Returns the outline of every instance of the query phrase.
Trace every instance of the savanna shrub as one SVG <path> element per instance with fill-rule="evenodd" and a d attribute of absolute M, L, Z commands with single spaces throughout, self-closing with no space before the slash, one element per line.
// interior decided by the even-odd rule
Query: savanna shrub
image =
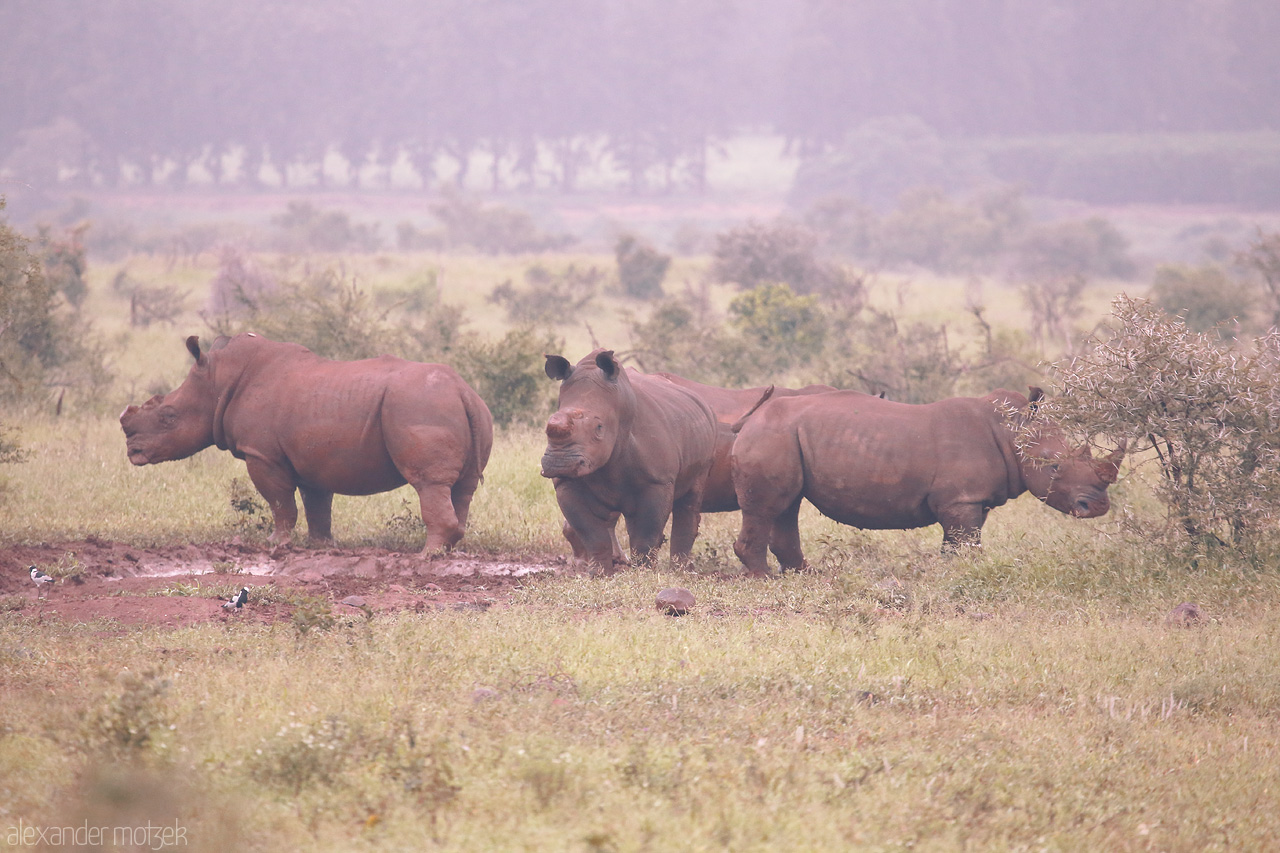
<path fill-rule="evenodd" d="M 779 373 L 810 363 L 820 354 L 826 341 L 829 322 L 815 295 L 797 295 L 787 284 L 763 284 L 739 295 L 729 304 L 729 324 L 745 339 L 749 350 Z"/>
<path fill-rule="evenodd" d="M 1264 235 L 1259 228 L 1256 239 L 1251 241 L 1247 249 L 1237 255 L 1236 262 L 1245 269 L 1256 275 L 1261 282 L 1265 315 L 1264 322 L 1269 327 L 1280 327 L 1280 232 Z"/>
<path fill-rule="evenodd" d="M 1031 319 L 1031 334 L 1034 345 L 1043 353 L 1049 344 L 1055 344 L 1069 353 L 1074 351 L 1075 341 L 1072 322 L 1083 313 L 1083 294 L 1088 281 L 1083 275 L 1075 274 L 1060 275 L 1041 275 L 1023 283 L 1020 289 Z"/>
<path fill-rule="evenodd" d="M 248 313 L 276 287 L 275 279 L 261 268 L 247 251 L 233 243 L 219 245 L 216 251 L 218 258 L 218 270 L 211 282 L 208 313 L 216 318 L 240 317 Z"/>
<path fill-rule="evenodd" d="M 903 194 L 897 209 L 889 213 L 877 224 L 871 252 L 878 263 L 891 265 L 912 264 L 944 272 L 964 272 L 990 267 L 1005 250 L 1026 216 L 1016 193 L 991 194 L 977 198 L 973 204 L 955 201 L 941 190 L 933 187 L 918 187 Z"/>
<path fill-rule="evenodd" d="M 453 366 L 487 403 L 496 425 L 506 426 L 520 422 L 536 422 L 542 420 L 553 409 L 557 386 L 548 381 L 543 367 L 545 354 L 562 351 L 564 343 L 548 333 L 526 326 L 510 330 L 499 341 L 470 338 L 455 350 Z"/>
<path fill-rule="evenodd" d="M 924 403 L 954 395 L 957 381 L 969 369 L 969 364 L 949 346 L 946 327 L 919 322 L 902 327 L 891 313 L 869 310 L 854 318 L 847 318 L 831 325 L 840 332 L 833 338 L 824 358 L 824 367 L 819 375 L 822 381 L 842 388 L 857 388 L 873 393 L 882 393 L 897 402 Z"/>
<path fill-rule="evenodd" d="M 1273 533 L 1280 514 L 1280 332 L 1273 331 L 1246 346 L 1223 341 L 1217 335 L 1197 332 L 1151 303 L 1121 296 L 1113 305 L 1114 330 L 1087 352 L 1054 365 L 1062 393 L 1044 402 L 1044 412 L 1085 441 L 1100 435 L 1129 442 L 1130 454 L 1146 450 L 1159 471 L 1158 495 L 1167 509 L 1165 529 L 1148 528 L 1148 532 L 1172 533 L 1184 542 L 1210 540 L 1245 548 L 1255 546 L 1263 534 Z"/>
<path fill-rule="evenodd" d="M 553 271 L 538 263 L 525 271 L 525 288 L 517 289 L 510 280 L 495 286 L 487 301 L 505 307 L 509 320 L 516 323 L 554 325 L 574 322 L 579 315 L 597 296 L 605 276 L 602 270 L 592 266 L 582 270 L 573 265 L 561 271 Z"/>
<path fill-rule="evenodd" d="M 347 281 L 338 270 L 327 269 L 299 281 L 279 283 L 274 289 L 261 292 L 255 297 L 240 291 L 235 294 L 240 310 L 217 317 L 206 316 L 206 321 L 217 334 L 231 335 L 244 331 L 253 331 L 273 340 L 295 342 L 324 357 L 343 360 L 370 358 L 386 352 L 399 352 L 405 349 L 406 330 L 388 324 L 386 312 L 378 312 L 368 294 L 353 280 Z"/>
<path fill-rule="evenodd" d="M 0 222 L 0 399 L 29 402 L 70 389 L 83 391 L 90 400 L 111 380 L 104 347 L 88 322 L 75 311 L 54 280 L 49 277 L 40 258 L 30 250 L 29 241 L 6 223 Z"/>
<path fill-rule="evenodd" d="M 709 384 L 728 385 L 749 384 L 754 376 L 742 356 L 743 347 L 739 338 L 728 335 L 717 318 L 711 317 L 705 303 L 684 296 L 665 298 L 654 305 L 646 319 L 640 320 L 633 314 L 626 314 L 631 349 L 619 355 L 636 362 L 644 372 L 670 372 Z"/>
<path fill-rule="evenodd" d="M 46 276 L 54 288 L 78 311 L 89 291 L 85 278 L 88 266 L 83 237 L 89 223 L 82 223 L 61 237 L 55 236 L 49 226 L 41 226 L 38 230 L 38 242 Z"/>
<path fill-rule="evenodd" d="M 1014 247 L 1013 268 L 1017 275 L 1030 278 L 1086 277 L 1097 276 L 1127 278 L 1133 275 L 1135 266 L 1128 253 L 1128 241 L 1114 224 L 1100 216 L 1087 219 L 1041 224 L 1028 229 Z"/>
<path fill-rule="evenodd" d="M 86 742 L 91 748 L 103 751 L 115 757 L 136 757 L 154 744 L 161 733 L 166 730 L 169 714 L 164 701 L 171 683 L 157 668 L 140 673 L 125 671 L 119 675 L 120 691 L 118 695 L 110 697 L 87 720 Z"/>
<path fill-rule="evenodd" d="M 540 230 L 532 217 L 526 212 L 499 205 L 483 205 L 479 201 L 452 191 L 447 191 L 441 201 L 431 206 L 431 210 L 442 226 L 442 233 L 438 238 L 425 234 L 415 238 L 427 245 L 438 240 L 440 247 L 452 249 L 468 249 L 487 254 L 501 254 L 544 251 L 565 248 L 574 242 L 573 236 L 548 234 Z M 408 238 L 413 239 L 412 233 L 402 229 L 400 235 L 402 241 Z"/>
<path fill-rule="evenodd" d="M 1247 284 L 1232 278 L 1220 267 L 1209 265 L 1197 267 L 1162 265 L 1156 270 L 1151 289 L 1152 302 L 1166 312 L 1181 317 L 1189 329 L 1199 332 L 1206 332 L 1232 323 L 1248 325 L 1254 305 L 1254 292 Z M 1231 336 L 1235 331 L 1222 330 Z"/>
<path fill-rule="evenodd" d="M 295 201 L 289 203 L 286 212 L 272 219 L 272 223 L 280 230 L 274 242 L 279 250 L 289 252 L 313 251 L 328 252 L 369 252 L 377 250 L 381 244 L 376 225 L 354 224 L 345 212 L 321 210 L 309 202 Z"/>
<path fill-rule="evenodd" d="M 621 235 L 614 247 L 619 279 L 623 291 L 629 296 L 639 299 L 651 299 L 662 296 L 662 284 L 671 263 L 672 258 L 659 252 L 652 246 L 631 234 Z"/>
<path fill-rule="evenodd" d="M 779 220 L 772 223 L 751 222 L 717 235 L 711 271 L 712 278 L 718 282 L 734 283 L 746 291 L 764 284 L 786 284 L 794 291 L 801 294 L 838 288 L 844 281 L 841 271 L 832 265 L 818 261 L 815 255 L 818 237 L 814 231 L 799 224 Z"/>

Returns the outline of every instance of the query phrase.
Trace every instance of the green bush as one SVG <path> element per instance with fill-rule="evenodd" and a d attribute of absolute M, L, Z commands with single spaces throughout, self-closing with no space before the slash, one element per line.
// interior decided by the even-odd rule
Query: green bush
<path fill-rule="evenodd" d="M 289 203 L 285 213 L 273 218 L 272 223 L 280 230 L 275 242 L 279 250 L 289 252 L 311 251 L 328 252 L 369 252 L 377 250 L 381 244 L 376 225 L 354 224 L 346 213 L 338 211 L 325 211 L 306 201 L 294 201 Z"/>
<path fill-rule="evenodd" d="M 49 277 L 40 258 L 31 252 L 29 241 L 6 223 L 0 222 L 0 399 L 31 402 L 53 395 L 60 400 L 66 390 L 82 391 L 90 401 L 111 381 L 111 375 L 106 365 L 105 348 L 87 320 L 79 316 L 55 280 Z M 0 211 L 5 206 L 0 197 Z M 76 256 L 83 260 L 83 251 Z"/>
<path fill-rule="evenodd" d="M 1216 266 L 1193 267 L 1162 265 L 1156 270 L 1151 289 L 1152 302 L 1166 312 L 1181 317 L 1188 327 L 1197 332 L 1206 332 L 1232 323 L 1249 325 L 1249 318 L 1254 308 L 1254 292 L 1248 285 L 1227 275 L 1225 271 Z"/>
<path fill-rule="evenodd" d="M 487 254 L 507 254 L 544 251 L 565 248 L 574 242 L 572 235 L 543 233 L 529 213 L 498 205 L 483 205 L 479 201 L 450 190 L 446 192 L 442 200 L 431 206 L 431 211 L 441 224 L 443 230 L 438 234 L 419 232 L 410 225 L 400 227 L 401 248 L 427 248 L 468 249 Z"/>
<path fill-rule="evenodd" d="M 523 422 L 540 422 L 553 410 L 557 386 L 547 381 L 544 369 L 544 354 L 562 351 L 564 343 L 550 334 L 526 326 L 508 331 L 499 341 L 470 339 L 457 348 L 453 366 L 487 403 L 496 425 L 507 426 Z"/>
<path fill-rule="evenodd" d="M 496 286 L 487 298 L 489 302 L 503 306 L 511 322 L 527 324 L 558 325 L 577 321 L 580 312 L 592 303 L 598 294 L 605 274 L 595 266 L 579 269 L 574 264 L 561 271 L 554 271 L 538 263 L 525 271 L 525 288 L 517 289 L 510 279 Z"/>
<path fill-rule="evenodd" d="M 893 265 L 908 263 L 944 272 L 965 272 L 991 266 L 1003 253 L 1026 216 L 1017 193 L 996 193 L 980 197 L 968 204 L 955 201 L 938 188 L 919 187 L 904 193 L 897 208 L 882 219 L 876 227 L 872 251 L 878 263 Z"/>
<path fill-rule="evenodd" d="M 782 373 L 810 363 L 821 353 L 826 341 L 828 330 L 828 319 L 816 296 L 797 295 L 785 284 L 765 284 L 736 296 L 729 306 L 729 323 L 746 341 L 749 351 L 773 370 Z"/>
<path fill-rule="evenodd" d="M 770 223 L 751 222 L 717 235 L 711 274 L 715 281 L 735 284 L 746 291 L 767 284 L 784 284 L 797 293 L 837 291 L 856 284 L 832 264 L 820 262 L 815 255 L 819 236 L 810 228 L 783 220 Z"/>
<path fill-rule="evenodd" d="M 1128 241 L 1112 223 L 1100 217 L 1044 224 L 1028 229 L 1014 248 L 1013 267 L 1018 274 L 1033 278 L 1071 276 L 1100 276 L 1126 278 L 1133 274 L 1135 266 L 1128 254 Z"/>
<path fill-rule="evenodd" d="M 663 281 L 669 268 L 672 258 L 659 252 L 655 248 L 632 235 L 621 235 L 615 246 L 615 255 L 617 263 L 619 280 L 623 290 L 630 297 L 646 300 L 661 297 Z"/>

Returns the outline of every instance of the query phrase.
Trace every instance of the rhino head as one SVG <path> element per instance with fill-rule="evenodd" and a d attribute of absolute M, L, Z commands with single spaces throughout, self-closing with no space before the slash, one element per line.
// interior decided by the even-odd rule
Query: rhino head
<path fill-rule="evenodd" d="M 561 381 L 558 409 L 549 419 L 546 426 L 547 446 L 541 461 L 541 474 L 549 478 L 575 478 L 585 476 L 603 467 L 612 457 L 619 438 L 629 426 L 633 400 L 631 387 L 624 370 L 611 351 L 597 349 L 573 366 L 560 355 L 546 355 L 545 371 L 551 379 Z"/>
<path fill-rule="evenodd" d="M 1125 454 L 1126 446 L 1123 442 L 1112 453 L 1101 459 L 1094 459 L 1087 444 L 1073 449 L 1051 422 L 1034 423 L 1030 438 L 1021 448 L 1021 472 L 1028 490 L 1047 505 L 1063 513 L 1079 518 L 1093 518 L 1105 515 L 1110 509 L 1108 487 L 1116 481 L 1120 464 Z M 1037 418 L 1036 405 L 1043 397 L 1043 390 L 1032 387 L 1027 410 L 1033 421 Z"/>
<path fill-rule="evenodd" d="M 186 346 L 195 360 L 187 378 L 181 386 L 168 394 L 154 396 L 141 406 L 128 405 L 119 417 L 126 438 L 126 448 L 130 462 L 138 466 L 187 458 L 214 443 L 213 425 L 216 397 L 212 382 L 210 358 L 200 351 L 198 335 L 186 338 Z"/>

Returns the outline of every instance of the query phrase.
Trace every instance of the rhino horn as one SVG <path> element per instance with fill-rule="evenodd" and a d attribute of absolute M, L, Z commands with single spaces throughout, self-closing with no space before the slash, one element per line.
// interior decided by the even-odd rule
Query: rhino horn
<path fill-rule="evenodd" d="M 567 378 L 571 369 L 570 363 L 563 356 L 550 354 L 545 354 L 546 361 L 544 369 L 549 378 L 559 381 Z"/>
<path fill-rule="evenodd" d="M 1100 477 L 1108 483 L 1114 483 L 1118 475 L 1119 467 L 1125 455 L 1128 441 L 1122 440 L 1114 451 L 1097 463 Z"/>
<path fill-rule="evenodd" d="M 569 438 L 572 434 L 574 416 L 566 411 L 557 411 L 551 415 L 546 426 L 546 433 L 548 438 L 561 440 Z"/>
<path fill-rule="evenodd" d="M 186 338 L 186 346 L 188 350 L 192 355 L 198 365 L 204 365 L 204 357 L 200 350 L 198 335 L 192 335 Z"/>

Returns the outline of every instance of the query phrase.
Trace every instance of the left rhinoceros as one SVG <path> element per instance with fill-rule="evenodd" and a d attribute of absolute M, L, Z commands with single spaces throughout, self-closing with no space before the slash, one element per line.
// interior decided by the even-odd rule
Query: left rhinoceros
<path fill-rule="evenodd" d="M 323 359 L 301 345 L 272 341 L 251 333 L 216 339 L 206 354 L 201 352 L 197 335 L 186 338 L 186 345 L 195 361 L 184 384 L 168 394 L 126 408 L 120 417 L 130 462 L 138 466 L 185 458 L 213 444 L 245 461 L 250 479 L 269 504 L 275 521 L 272 541 L 287 541 L 298 519 L 294 492 L 300 490 L 311 540 L 330 540 L 333 494 L 368 495 L 411 484 L 417 492 L 427 535 L 424 553 L 447 549 L 463 538 L 468 511 L 492 448 L 492 417 L 482 398 L 447 365 L 415 363 L 386 355 L 356 362 Z"/>

